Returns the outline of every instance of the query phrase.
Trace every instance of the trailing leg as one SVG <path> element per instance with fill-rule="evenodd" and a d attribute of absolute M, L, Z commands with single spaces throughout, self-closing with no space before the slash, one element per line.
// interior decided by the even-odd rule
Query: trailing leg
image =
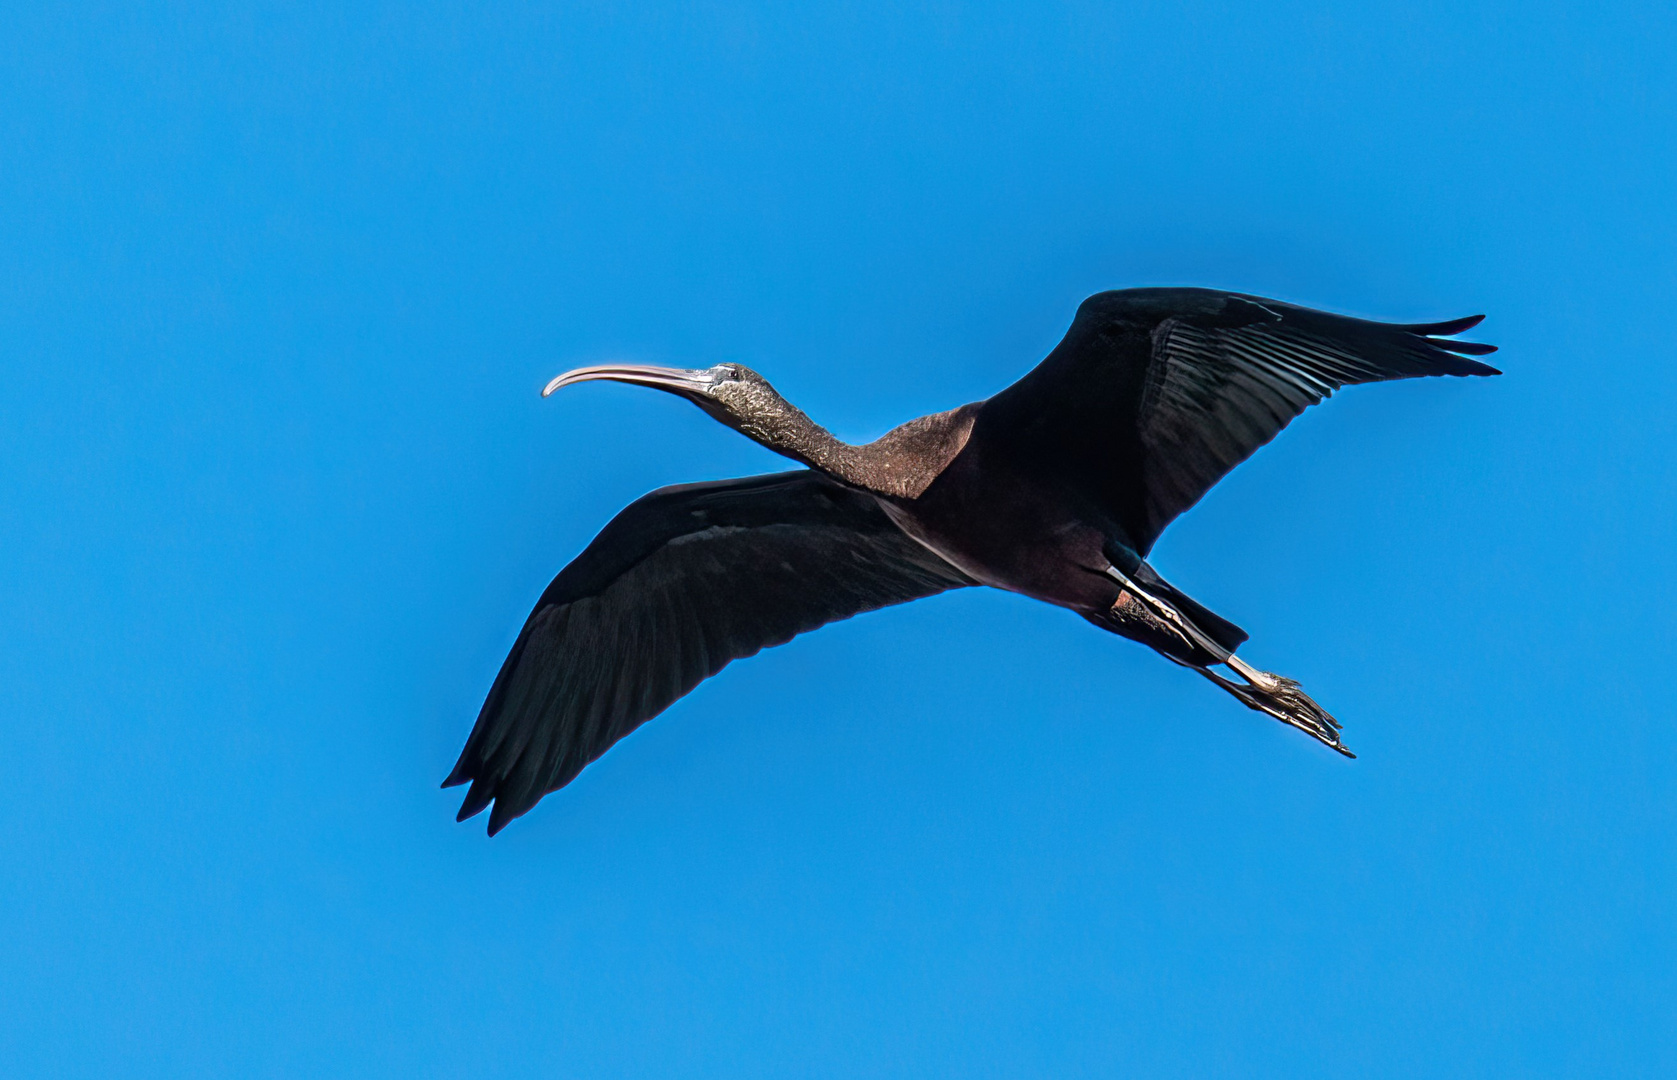
<path fill-rule="evenodd" d="M 1262 712 L 1315 738 L 1346 757 L 1356 757 L 1339 739 L 1340 724 L 1292 679 L 1256 669 L 1234 655 L 1234 651 L 1247 637 L 1242 631 L 1196 604 L 1160 578 L 1142 561 L 1130 575 L 1114 567 L 1106 572 L 1122 589 L 1108 616 L 1122 633 L 1142 641 L 1175 662 L 1196 671 L 1255 711 Z M 1216 627 L 1215 635 L 1182 609 L 1188 608 L 1198 619 Z M 1213 670 L 1223 666 L 1238 677 L 1238 682 Z"/>

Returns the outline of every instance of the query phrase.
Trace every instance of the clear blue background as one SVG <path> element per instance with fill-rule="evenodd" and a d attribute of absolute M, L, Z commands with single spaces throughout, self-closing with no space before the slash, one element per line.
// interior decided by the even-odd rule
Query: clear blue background
<path fill-rule="evenodd" d="M 1677 722 L 1670 704 L 1677 390 L 1670 331 L 1677 288 L 1677 22 L 1663 3 L 1206 4 L 712 6 L 611 4 L 7 5 L 0 37 L 0 1072 L 29 1076 L 1147 1077 L 1651 1076 L 1677 1071 Z M 1354 389 L 1303 418 L 1168 532 L 1154 560 L 1171 579 L 1254 634 L 1243 656 L 1296 677 L 1344 720 L 1355 763 L 1243 709 L 1198 679 L 1059 610 L 975 589 L 844 623 L 727 669 L 492 842 L 438 788 L 533 597 L 616 510 L 651 487 L 785 467 L 675 398 L 613 385 L 537 397 L 550 375 L 599 359 L 749 364 L 846 438 L 996 392 L 1045 354 L 1090 291 L 1165 282 L 1223 286 L 1396 321 L 1485 312 L 1507 376 Z"/>

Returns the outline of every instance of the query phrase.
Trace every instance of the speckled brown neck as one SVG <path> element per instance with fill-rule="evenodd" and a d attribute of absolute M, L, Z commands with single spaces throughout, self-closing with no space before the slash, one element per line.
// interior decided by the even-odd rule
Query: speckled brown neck
<path fill-rule="evenodd" d="M 727 407 L 728 419 L 742 433 L 768 448 L 857 487 L 898 498 L 918 498 L 966 444 L 979 407 L 977 403 L 911 420 L 870 443 L 858 446 L 841 442 L 773 391 L 765 382 L 717 394 Z"/>
<path fill-rule="evenodd" d="M 903 498 L 918 498 L 961 451 L 969 438 L 979 406 L 973 404 L 911 420 L 868 444 L 853 446 L 833 441 L 837 451 L 828 463 L 811 463 L 848 483 L 882 494 Z"/>

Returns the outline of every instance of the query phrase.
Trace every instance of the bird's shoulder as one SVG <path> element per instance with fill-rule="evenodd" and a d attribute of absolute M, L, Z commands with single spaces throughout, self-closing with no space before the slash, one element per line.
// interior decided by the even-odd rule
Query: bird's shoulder
<path fill-rule="evenodd" d="M 870 490 L 901 498 L 918 498 L 964 450 L 970 438 L 983 403 L 972 403 L 958 408 L 916 418 L 899 425 L 872 442 L 857 448 L 861 476 Z"/>

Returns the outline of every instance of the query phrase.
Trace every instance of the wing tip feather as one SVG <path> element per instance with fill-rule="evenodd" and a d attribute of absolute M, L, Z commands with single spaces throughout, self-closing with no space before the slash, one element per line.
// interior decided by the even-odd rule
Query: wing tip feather
<path fill-rule="evenodd" d="M 1451 339 L 1443 339 L 1429 337 L 1425 339 L 1430 345 L 1443 350 L 1465 355 L 1488 355 L 1498 351 L 1498 346 L 1484 343 Z"/>
<path fill-rule="evenodd" d="M 1413 334 L 1424 336 L 1452 336 L 1466 331 L 1480 324 L 1487 316 L 1483 314 L 1476 314 L 1455 319 L 1423 324 L 1402 324 L 1399 328 Z"/>
<path fill-rule="evenodd" d="M 497 798 L 491 812 L 487 827 L 487 834 L 490 838 L 496 835 L 524 811 L 513 811 L 506 799 Z"/>
<path fill-rule="evenodd" d="M 1454 336 L 1479 325 L 1486 318 L 1482 313 L 1437 323 L 1404 325 L 1401 329 L 1420 338 L 1430 347 L 1450 355 L 1457 364 L 1447 373 L 1455 375 L 1489 376 L 1502 374 L 1501 369 L 1467 358 L 1493 354 L 1498 351 L 1498 346 L 1481 342 L 1457 340 Z"/>
<path fill-rule="evenodd" d="M 493 779 L 481 777 L 470 778 L 471 785 L 455 817 L 456 823 L 462 823 L 488 809 L 490 813 L 487 825 L 487 835 L 493 837 L 514 820 L 522 816 L 535 806 L 541 797 L 517 799 L 507 788 L 507 778 Z"/>
<path fill-rule="evenodd" d="M 1461 377 L 1474 376 L 1480 377 L 1500 375 L 1504 373 L 1500 369 L 1465 355 L 1446 352 L 1447 364 L 1438 373 Z M 1477 355 L 1486 355 L 1484 352 Z"/>
<path fill-rule="evenodd" d="M 481 812 L 495 797 L 493 785 L 486 783 L 481 777 L 473 780 L 469 789 L 456 816 L 456 822 L 463 822 Z"/>

